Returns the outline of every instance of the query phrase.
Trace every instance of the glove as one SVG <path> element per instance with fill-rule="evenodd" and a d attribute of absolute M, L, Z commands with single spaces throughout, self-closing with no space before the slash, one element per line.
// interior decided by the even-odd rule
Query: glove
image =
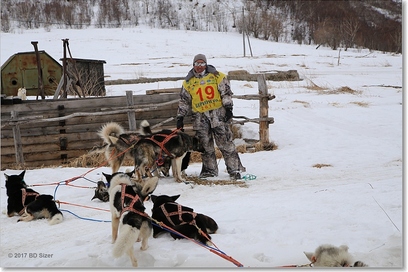
<path fill-rule="evenodd" d="M 179 116 L 176 118 L 177 122 L 177 129 L 182 129 L 184 126 L 184 121 L 183 123 L 184 118 L 183 116 Z"/>
<path fill-rule="evenodd" d="M 232 107 L 226 107 L 226 111 L 224 119 L 225 122 L 228 122 L 233 116 Z"/>

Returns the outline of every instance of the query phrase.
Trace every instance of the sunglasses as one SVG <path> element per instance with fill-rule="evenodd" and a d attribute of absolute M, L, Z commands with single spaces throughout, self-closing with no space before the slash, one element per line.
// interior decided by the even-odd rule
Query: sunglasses
<path fill-rule="evenodd" d="M 194 66 L 198 66 L 203 67 L 207 65 L 205 62 L 196 62 L 195 61 Z"/>

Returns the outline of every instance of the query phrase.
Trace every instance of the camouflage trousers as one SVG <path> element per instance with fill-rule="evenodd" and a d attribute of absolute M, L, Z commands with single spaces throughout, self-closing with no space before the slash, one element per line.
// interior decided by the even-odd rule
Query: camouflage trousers
<path fill-rule="evenodd" d="M 224 123 L 226 124 L 213 128 L 211 128 L 210 122 L 203 124 L 200 130 L 196 130 L 196 135 L 202 144 L 205 151 L 202 154 L 202 167 L 200 175 L 203 174 L 209 174 L 213 176 L 218 176 L 218 166 L 216 158 L 215 150 L 214 141 L 221 152 L 225 161 L 227 172 L 230 174 L 237 172 L 245 172 L 246 170 L 241 163 L 239 156 L 234 143 L 233 142 L 233 136 L 228 123 Z"/>

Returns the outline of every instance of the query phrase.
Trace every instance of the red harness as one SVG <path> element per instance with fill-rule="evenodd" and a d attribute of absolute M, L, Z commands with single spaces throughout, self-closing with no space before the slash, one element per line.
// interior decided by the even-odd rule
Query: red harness
<path fill-rule="evenodd" d="M 21 188 L 22 192 L 22 202 L 23 208 L 18 214 L 21 216 L 25 211 L 25 206 L 26 208 L 25 201 L 27 196 L 35 196 L 37 199 L 37 196 L 40 194 L 36 192 L 27 192 L 25 188 Z"/>
<path fill-rule="evenodd" d="M 181 223 L 179 225 L 189 224 L 194 225 L 196 224 L 195 219 L 195 218 L 197 214 L 194 212 L 182 210 L 183 208 L 183 206 L 177 203 L 167 203 L 163 204 L 160 207 L 163 213 L 166 217 L 169 222 L 174 226 L 176 226 L 176 225 L 171 219 L 172 216 L 178 215 L 178 219 Z M 165 205 L 166 204 L 172 204 L 177 206 L 177 211 L 172 212 L 168 212 L 165 207 Z M 191 214 L 193 218 L 193 220 L 189 222 L 185 222 L 182 217 L 183 214 Z"/>
<path fill-rule="evenodd" d="M 128 139 L 122 136 L 119 136 L 119 138 L 123 141 L 129 146 L 137 144 L 137 143 L 140 139 L 141 138 L 137 135 L 134 135 L 133 134 L 129 135 L 130 137 L 130 139 Z"/>
<path fill-rule="evenodd" d="M 139 211 L 137 210 L 133 207 L 136 202 L 139 201 L 143 204 L 143 203 L 137 194 L 136 195 L 132 195 L 125 192 L 127 184 L 121 184 L 121 201 L 122 207 L 121 216 L 124 212 L 129 211 L 140 214 L 140 215 L 147 216 L 147 214 Z M 127 206 L 125 206 L 125 197 L 131 198 L 132 199 L 131 203 Z"/>
<path fill-rule="evenodd" d="M 161 165 L 165 162 L 162 160 L 160 160 L 162 157 L 162 151 L 164 151 L 169 157 L 173 159 L 174 157 L 166 148 L 164 145 L 171 139 L 178 135 L 176 134 L 178 130 L 177 128 L 176 130 L 174 130 L 169 134 L 155 134 L 153 135 L 149 138 L 148 139 L 152 141 L 156 144 L 161 148 L 159 156 L 159 159 L 157 160 L 157 164 L 160 165 Z M 155 136 L 161 136 L 165 138 L 160 142 L 155 139 Z"/>

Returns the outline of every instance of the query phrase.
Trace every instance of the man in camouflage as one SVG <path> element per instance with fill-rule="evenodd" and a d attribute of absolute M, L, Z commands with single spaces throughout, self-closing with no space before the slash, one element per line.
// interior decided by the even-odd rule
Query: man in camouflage
<path fill-rule="evenodd" d="M 234 145 L 230 125 L 233 114 L 233 107 L 232 94 L 229 81 L 226 75 L 216 70 L 215 66 L 207 65 L 206 55 L 198 54 L 193 58 L 193 68 L 191 69 L 183 82 L 177 114 L 177 128 L 183 128 L 184 124 L 184 117 L 190 112 L 192 112 L 193 124 L 193 129 L 199 139 L 205 150 L 202 154 L 202 168 L 199 178 L 205 178 L 218 176 L 218 165 L 216 159 L 214 144 L 214 139 L 224 158 L 227 170 L 231 179 L 241 179 L 241 173 L 246 171 L 242 165 L 238 154 Z"/>

